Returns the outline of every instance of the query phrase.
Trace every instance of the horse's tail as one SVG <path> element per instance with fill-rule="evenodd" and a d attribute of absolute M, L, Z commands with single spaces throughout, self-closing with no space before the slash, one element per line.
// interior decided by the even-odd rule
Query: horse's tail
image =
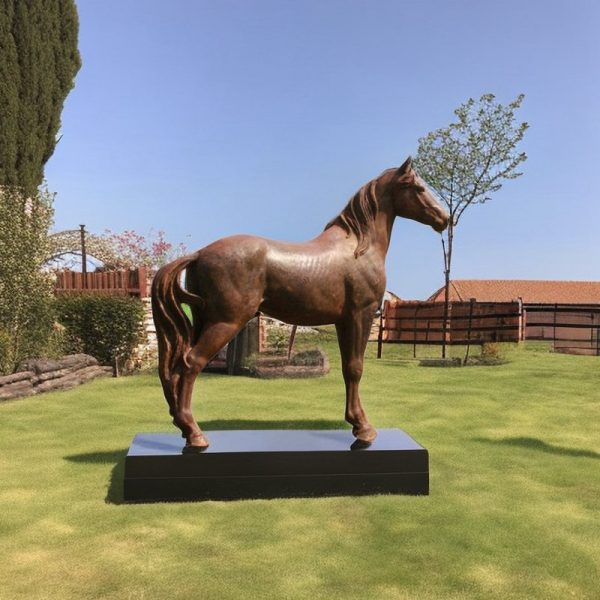
<path fill-rule="evenodd" d="M 168 387 L 171 393 L 176 396 L 171 377 L 181 360 L 185 365 L 186 356 L 192 346 L 194 338 L 194 330 L 198 331 L 200 323 L 192 323 L 185 313 L 181 305 L 185 303 L 198 306 L 203 304 L 202 298 L 183 289 L 180 282 L 180 275 L 197 256 L 193 254 L 177 259 L 159 269 L 153 280 L 151 293 L 153 318 L 155 324 L 159 353 L 159 373 L 164 387 Z"/>

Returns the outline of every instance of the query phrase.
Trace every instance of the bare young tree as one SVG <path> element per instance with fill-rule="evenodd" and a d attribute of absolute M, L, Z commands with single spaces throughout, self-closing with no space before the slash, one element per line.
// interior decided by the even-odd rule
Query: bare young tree
<path fill-rule="evenodd" d="M 438 129 L 419 139 L 418 151 L 415 163 L 418 172 L 437 194 L 448 210 L 450 217 L 448 228 L 442 236 L 442 245 L 444 260 L 445 290 L 444 297 L 444 328 L 442 356 L 446 357 L 446 340 L 449 312 L 449 291 L 455 230 L 464 211 L 473 204 L 482 204 L 489 200 L 492 194 L 500 189 L 504 180 L 514 179 L 522 175 L 516 169 L 527 157 L 525 153 L 517 151 L 517 147 L 529 126 L 526 122 L 516 123 L 515 113 L 524 99 L 523 93 L 507 105 L 499 104 L 493 94 L 484 94 L 477 101 L 471 98 L 454 111 L 457 121 L 444 128 Z"/>

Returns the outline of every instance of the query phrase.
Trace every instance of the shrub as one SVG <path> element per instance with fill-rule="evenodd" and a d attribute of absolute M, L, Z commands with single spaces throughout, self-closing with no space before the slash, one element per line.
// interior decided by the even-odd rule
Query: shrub
<path fill-rule="evenodd" d="M 64 296 L 56 300 L 58 320 L 66 329 L 69 351 L 74 352 L 83 352 L 94 356 L 101 364 L 112 365 L 118 369 L 119 363 L 128 358 L 136 346 L 141 341 L 144 312 L 142 301 L 126 296 L 104 296 L 83 294 L 75 296 Z"/>
<path fill-rule="evenodd" d="M 257 353 L 252 353 L 247 356 L 242 362 L 242 367 L 250 371 L 250 372 L 254 372 L 256 368 L 258 362 L 258 358 Z"/>
<path fill-rule="evenodd" d="M 469 357 L 465 362 L 465 364 L 477 366 L 477 365 L 488 366 L 501 365 L 509 362 L 504 358 L 503 353 L 502 344 L 495 342 L 486 342 L 481 347 L 481 354 L 478 356 Z"/>
<path fill-rule="evenodd" d="M 312 349 L 306 350 L 296 353 L 292 358 L 290 364 L 294 366 L 323 366 L 328 358 L 320 348 L 314 348 Z"/>
<path fill-rule="evenodd" d="M 267 345 L 277 353 L 283 353 L 288 347 L 290 336 L 290 331 L 286 328 L 282 326 L 272 326 L 268 332 L 267 337 Z"/>
<path fill-rule="evenodd" d="M 60 359 L 70 352 L 69 338 L 65 327 L 56 321 L 56 317 L 48 340 L 44 357 L 52 359 Z"/>
<path fill-rule="evenodd" d="M 496 342 L 487 342 L 482 345 L 481 350 L 481 357 L 487 360 L 500 360 L 502 357 L 500 344 Z"/>
<path fill-rule="evenodd" d="M 0 375 L 6 374 L 10 373 L 12 367 L 11 356 L 11 339 L 9 334 L 4 329 L 0 329 Z"/>
<path fill-rule="evenodd" d="M 47 254 L 47 232 L 51 221 L 53 195 L 43 188 L 36 195 L 26 196 L 17 190 L 0 186 L 0 327 L 3 336 L 0 364 L 0 372 L 11 373 L 23 359 L 44 356 L 54 320 L 51 278 L 41 268 Z"/>

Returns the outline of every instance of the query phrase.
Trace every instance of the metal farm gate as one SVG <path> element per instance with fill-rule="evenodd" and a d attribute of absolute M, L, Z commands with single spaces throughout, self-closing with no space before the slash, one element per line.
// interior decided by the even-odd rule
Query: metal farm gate
<path fill-rule="evenodd" d="M 523 339 L 522 314 L 522 306 L 519 301 L 507 302 L 477 302 L 473 300 L 468 302 L 450 302 L 447 325 L 444 329 L 444 302 L 424 302 L 418 301 L 393 303 L 386 301 L 381 314 L 378 341 L 378 356 L 381 356 L 382 343 L 396 343 L 418 345 L 441 345 L 445 339 L 447 345 L 461 345 L 482 344 L 488 342 L 516 342 Z"/>
<path fill-rule="evenodd" d="M 565 353 L 600 356 L 600 305 L 562 304 L 522 304 L 518 301 L 508 302 L 470 302 L 450 302 L 446 333 L 446 345 L 471 345 L 489 342 L 514 342 L 522 340 L 537 340 L 553 342 L 554 351 Z M 416 345 L 442 345 L 444 337 L 444 302 L 390 302 L 386 301 L 380 317 L 377 335 L 379 357 L 384 343 L 395 343 Z"/>
<path fill-rule="evenodd" d="M 527 304 L 524 308 L 525 338 L 529 340 L 545 340 L 553 342 L 555 351 L 573 354 L 600 356 L 600 305 L 548 304 L 537 305 Z"/>

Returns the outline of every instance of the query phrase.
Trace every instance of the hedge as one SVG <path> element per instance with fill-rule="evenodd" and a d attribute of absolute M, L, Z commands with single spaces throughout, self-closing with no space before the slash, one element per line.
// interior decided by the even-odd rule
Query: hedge
<path fill-rule="evenodd" d="M 142 340 L 144 311 L 143 304 L 139 299 L 126 296 L 106 296 L 83 294 L 74 296 L 61 296 L 56 301 L 56 305 L 58 321 L 66 328 L 66 335 L 69 352 L 82 352 L 95 357 L 101 364 L 117 366 L 120 361 L 129 357 L 134 349 Z"/>

